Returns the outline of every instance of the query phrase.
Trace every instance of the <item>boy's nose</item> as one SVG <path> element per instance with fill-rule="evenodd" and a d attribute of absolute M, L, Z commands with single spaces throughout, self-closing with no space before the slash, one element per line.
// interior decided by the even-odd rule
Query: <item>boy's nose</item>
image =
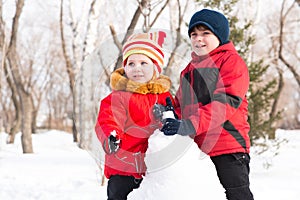
<path fill-rule="evenodd" d="M 202 41 L 203 37 L 201 35 L 197 35 L 196 40 L 201 41 Z"/>

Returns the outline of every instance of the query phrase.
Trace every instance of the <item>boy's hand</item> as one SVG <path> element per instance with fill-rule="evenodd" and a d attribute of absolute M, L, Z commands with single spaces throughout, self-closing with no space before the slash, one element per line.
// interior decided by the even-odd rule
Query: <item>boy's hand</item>
<path fill-rule="evenodd" d="M 162 126 L 161 130 L 164 134 L 168 136 L 178 134 L 183 136 L 188 135 L 192 135 L 196 133 L 196 132 L 190 120 L 181 120 L 169 118 L 167 118 L 164 123 L 163 128 Z"/>

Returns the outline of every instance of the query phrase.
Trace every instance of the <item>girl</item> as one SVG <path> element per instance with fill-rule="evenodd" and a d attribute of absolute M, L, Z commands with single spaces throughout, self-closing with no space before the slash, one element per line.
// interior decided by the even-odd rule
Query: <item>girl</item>
<path fill-rule="evenodd" d="M 113 91 L 101 101 L 98 117 L 95 129 L 98 138 L 102 144 L 106 153 L 104 175 L 109 179 L 107 189 L 108 200 L 126 200 L 129 193 L 139 187 L 146 170 L 144 158 L 148 145 L 148 139 L 155 129 L 159 128 L 160 123 L 153 114 L 152 110 L 155 104 L 159 104 L 166 105 L 165 100 L 168 97 L 173 98 L 169 91 L 171 84 L 170 78 L 160 75 L 163 64 L 164 56 L 162 49 L 163 42 L 166 36 L 165 32 L 159 31 L 160 32 L 133 34 L 123 46 L 123 68 L 119 68 L 111 74 L 111 87 Z"/>

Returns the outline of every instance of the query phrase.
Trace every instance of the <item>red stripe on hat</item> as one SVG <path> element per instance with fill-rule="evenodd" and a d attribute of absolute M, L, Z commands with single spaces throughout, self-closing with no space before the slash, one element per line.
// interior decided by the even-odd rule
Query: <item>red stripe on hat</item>
<path fill-rule="evenodd" d="M 141 44 L 146 45 L 151 47 L 157 51 L 164 57 L 164 54 L 161 50 L 161 49 L 149 42 L 139 41 L 134 41 L 136 42 L 131 42 L 125 45 L 122 52 L 124 53 L 129 46 L 136 44 Z"/>
<path fill-rule="evenodd" d="M 162 48 L 162 46 L 164 42 L 164 38 L 166 37 L 166 33 L 162 31 L 159 31 L 157 34 L 157 42 Z"/>

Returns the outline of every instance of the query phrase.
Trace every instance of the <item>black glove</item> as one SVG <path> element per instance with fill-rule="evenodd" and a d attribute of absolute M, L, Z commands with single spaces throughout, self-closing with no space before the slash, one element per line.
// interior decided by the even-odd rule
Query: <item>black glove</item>
<path fill-rule="evenodd" d="M 183 136 L 188 135 L 192 135 L 196 133 L 195 129 L 193 126 L 193 125 L 190 120 L 181 120 L 169 118 L 167 118 L 161 130 L 165 135 L 170 136 L 168 135 L 173 135 L 178 134 Z"/>
<path fill-rule="evenodd" d="M 120 139 L 117 139 L 115 136 L 111 135 L 110 135 L 108 139 L 108 144 L 110 152 L 111 153 L 115 153 L 119 148 L 120 143 Z"/>
<path fill-rule="evenodd" d="M 119 149 L 121 140 L 116 137 L 117 136 L 111 135 L 110 135 L 106 141 L 105 141 L 103 145 L 104 149 L 107 154 L 111 154 L 114 153 Z"/>
<path fill-rule="evenodd" d="M 165 106 L 164 106 L 160 104 L 155 104 L 153 108 L 153 114 L 156 120 L 158 120 L 162 121 L 163 113 L 165 110 Z"/>

